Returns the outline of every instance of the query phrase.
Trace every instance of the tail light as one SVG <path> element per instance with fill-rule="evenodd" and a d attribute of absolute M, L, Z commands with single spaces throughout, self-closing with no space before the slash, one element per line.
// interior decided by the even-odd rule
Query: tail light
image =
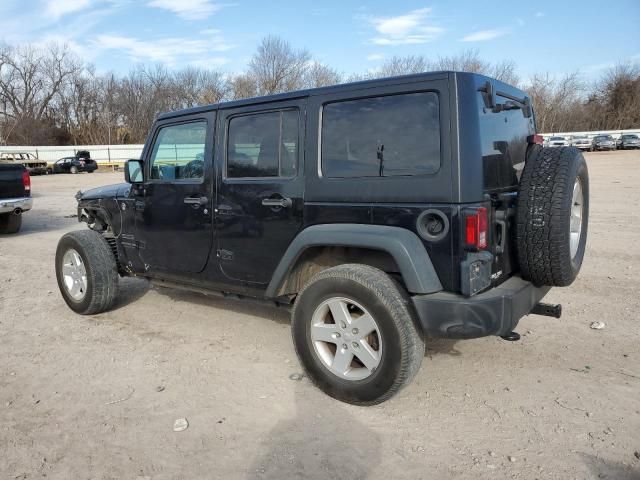
<path fill-rule="evenodd" d="M 535 135 L 531 135 L 527 137 L 527 142 L 530 144 L 537 144 L 542 145 L 544 141 L 544 137 L 542 135 L 536 134 Z"/>
<path fill-rule="evenodd" d="M 465 221 L 465 240 L 466 246 L 475 249 L 485 249 L 488 244 L 488 238 L 487 227 L 488 223 L 487 218 L 487 210 L 484 206 L 478 208 L 467 210 Z"/>
<path fill-rule="evenodd" d="M 22 173 L 22 180 L 25 192 L 30 192 L 31 188 L 31 183 L 30 176 L 28 171 L 24 170 Z"/>

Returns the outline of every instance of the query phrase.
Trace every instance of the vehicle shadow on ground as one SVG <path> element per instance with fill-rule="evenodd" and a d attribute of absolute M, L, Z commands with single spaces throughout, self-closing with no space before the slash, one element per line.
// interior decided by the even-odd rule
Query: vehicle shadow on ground
<path fill-rule="evenodd" d="M 640 462 L 634 458 L 633 452 L 630 452 L 630 458 L 629 463 L 637 465 L 628 465 L 603 459 L 603 458 L 588 454 L 583 454 L 582 456 L 585 463 L 589 468 L 594 478 L 616 480 L 640 480 Z"/>
<path fill-rule="evenodd" d="M 249 297 L 237 298 L 233 296 L 225 297 L 194 292 L 153 285 L 152 288 L 162 295 L 167 296 L 175 301 L 182 301 L 207 307 L 233 311 L 241 314 L 254 316 L 270 320 L 280 324 L 290 324 L 290 318 L 291 310 L 286 306 L 278 306 L 273 302 L 259 300 Z"/>
<path fill-rule="evenodd" d="M 454 347 L 461 340 L 455 339 L 442 339 L 426 338 L 425 341 L 425 356 L 430 358 L 434 355 L 444 355 L 459 356 L 463 353 Z"/>
<path fill-rule="evenodd" d="M 78 225 L 78 229 L 83 228 L 78 222 L 75 215 L 50 217 L 49 219 L 43 220 L 40 218 L 29 218 L 30 212 L 26 212 L 23 216 L 23 222 L 21 230 L 17 234 L 7 235 L 6 237 L 15 238 L 28 235 L 49 232 L 62 231 L 66 232 L 75 225 Z"/>
<path fill-rule="evenodd" d="M 162 287 L 153 284 L 152 288 L 162 295 L 166 295 L 174 301 L 183 301 L 207 307 L 228 310 L 232 310 L 241 314 L 265 318 L 280 324 L 290 324 L 291 309 L 287 306 L 277 306 L 272 302 L 265 301 L 249 298 L 238 299 L 233 297 L 221 297 L 193 292 Z M 449 339 L 427 339 L 425 341 L 426 347 L 425 356 L 430 358 L 435 355 L 444 355 L 459 356 L 463 354 L 455 347 L 459 340 Z"/>
<path fill-rule="evenodd" d="M 347 406 L 327 396 L 311 399 L 307 396 L 318 392 L 311 392 L 311 387 L 306 378 L 294 388 L 295 402 L 295 417 L 281 421 L 260 439 L 265 450 L 253 462 L 246 477 L 251 480 L 308 478 L 337 479 L 364 479 L 377 467 L 381 457 L 381 439 L 376 432 L 356 419 L 348 410 L 358 407 Z"/>
<path fill-rule="evenodd" d="M 150 289 L 150 282 L 143 278 L 123 277 L 119 279 L 118 292 L 115 305 L 109 310 L 114 311 L 133 303 L 144 296 Z"/>

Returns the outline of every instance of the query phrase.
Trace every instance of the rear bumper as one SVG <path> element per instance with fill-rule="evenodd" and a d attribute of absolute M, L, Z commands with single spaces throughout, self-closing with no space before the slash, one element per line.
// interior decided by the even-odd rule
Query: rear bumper
<path fill-rule="evenodd" d="M 33 201 L 31 197 L 22 197 L 18 198 L 0 199 L 0 213 L 9 213 L 15 211 L 17 208 L 21 211 L 26 211 L 32 209 Z"/>
<path fill-rule="evenodd" d="M 515 276 L 498 286 L 483 293 L 470 297 L 444 292 L 426 295 L 419 295 L 412 297 L 423 331 L 427 336 L 437 338 L 476 338 L 491 335 L 504 335 L 514 330 L 521 318 L 529 313 L 549 291 L 551 287 L 537 287 L 519 277 Z"/>

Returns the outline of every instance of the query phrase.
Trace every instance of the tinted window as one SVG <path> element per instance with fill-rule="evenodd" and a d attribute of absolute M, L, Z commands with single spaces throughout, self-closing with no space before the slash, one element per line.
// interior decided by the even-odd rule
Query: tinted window
<path fill-rule="evenodd" d="M 207 124 L 203 121 L 162 127 L 157 135 L 150 159 L 150 178 L 160 180 L 201 179 L 204 173 L 204 160 Z"/>
<path fill-rule="evenodd" d="M 326 177 L 368 177 L 428 174 L 436 172 L 440 165 L 440 139 L 439 104 L 437 94 L 429 92 L 370 98 L 332 103 L 324 106 L 322 118 L 322 170 Z"/>
<path fill-rule="evenodd" d="M 298 154 L 298 110 L 287 110 L 283 111 L 263 113 L 234 117 L 229 121 L 227 151 L 227 177 L 234 178 L 259 177 L 290 177 L 296 174 L 296 161 Z"/>

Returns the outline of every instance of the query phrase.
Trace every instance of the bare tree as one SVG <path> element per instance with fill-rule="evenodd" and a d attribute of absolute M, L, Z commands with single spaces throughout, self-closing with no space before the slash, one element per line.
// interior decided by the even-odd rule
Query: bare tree
<path fill-rule="evenodd" d="M 83 68 L 82 64 L 71 54 L 66 46 L 51 44 L 43 50 L 32 46 L 18 47 L 3 47 L 0 51 L 0 92 L 3 117 L 12 123 L 11 129 L 5 129 L 5 141 L 18 140 L 25 142 L 42 141 L 49 142 L 53 139 L 48 137 L 40 127 L 41 125 L 55 125 L 56 109 L 60 107 L 61 100 L 60 96 L 70 80 Z"/>
<path fill-rule="evenodd" d="M 250 74 L 247 73 L 234 76 L 230 81 L 231 98 L 235 100 L 254 97 L 258 95 L 258 91 L 256 79 Z"/>
<path fill-rule="evenodd" d="M 580 78 L 579 73 L 575 72 L 557 78 L 548 74 L 540 75 L 534 75 L 525 89 L 531 97 L 533 106 L 536 113 L 537 126 L 539 130 L 544 132 L 565 131 L 571 128 L 571 124 L 575 123 L 575 119 L 570 119 L 569 113 L 576 113 L 576 106 L 580 104 L 584 90 L 584 85 Z"/>
<path fill-rule="evenodd" d="M 191 67 L 176 72 L 173 79 L 175 88 L 174 94 L 182 101 L 182 108 L 186 108 L 200 105 L 217 103 L 227 96 L 229 89 L 229 85 L 223 74 L 220 72 Z"/>
<path fill-rule="evenodd" d="M 342 75 L 336 70 L 324 64 L 316 62 L 312 62 L 307 69 L 303 83 L 305 87 L 314 88 L 328 86 L 338 84 L 342 81 Z"/>
<path fill-rule="evenodd" d="M 424 72 L 431 69 L 431 63 L 426 57 L 410 55 L 405 57 L 398 56 L 394 56 L 386 60 L 382 65 L 376 75 L 382 77 L 389 77 L 408 74 L 412 74 Z"/>
<path fill-rule="evenodd" d="M 293 49 L 287 41 L 275 36 L 267 36 L 262 40 L 249 64 L 249 74 L 255 79 L 258 95 L 266 95 L 295 90 L 303 87 L 305 75 L 309 67 L 310 55 L 308 51 L 303 49 L 299 50 Z"/>
<path fill-rule="evenodd" d="M 313 60 L 308 51 L 295 49 L 279 37 L 269 36 L 262 40 L 245 71 L 229 77 L 220 72 L 193 67 L 173 71 L 162 65 L 138 66 L 122 77 L 114 74 L 98 75 L 92 66 L 81 62 L 63 46 L 52 44 L 46 47 L 0 45 L 0 141 L 15 144 L 143 143 L 150 126 L 160 112 L 219 102 L 226 99 L 238 99 L 299 89 L 326 86 L 344 81 L 344 76 L 330 66 Z M 525 86 L 534 103 L 539 131 L 559 131 L 637 128 L 640 123 L 640 64 L 622 63 L 604 72 L 599 80 L 587 86 L 576 72 L 559 77 L 543 74 L 534 75 Z M 377 71 L 351 74 L 346 80 L 351 81 L 439 70 L 451 70 L 481 73 L 515 85 L 519 83 L 515 62 L 509 60 L 493 63 L 482 59 L 477 50 L 467 50 L 459 54 L 431 59 L 421 55 L 389 58 Z"/>
<path fill-rule="evenodd" d="M 621 129 L 636 128 L 640 123 L 640 64 L 627 62 L 618 64 L 606 71 L 601 79 L 597 84 L 595 90 L 595 98 L 600 107 L 600 112 L 598 125 L 606 125 L 610 128 Z"/>

